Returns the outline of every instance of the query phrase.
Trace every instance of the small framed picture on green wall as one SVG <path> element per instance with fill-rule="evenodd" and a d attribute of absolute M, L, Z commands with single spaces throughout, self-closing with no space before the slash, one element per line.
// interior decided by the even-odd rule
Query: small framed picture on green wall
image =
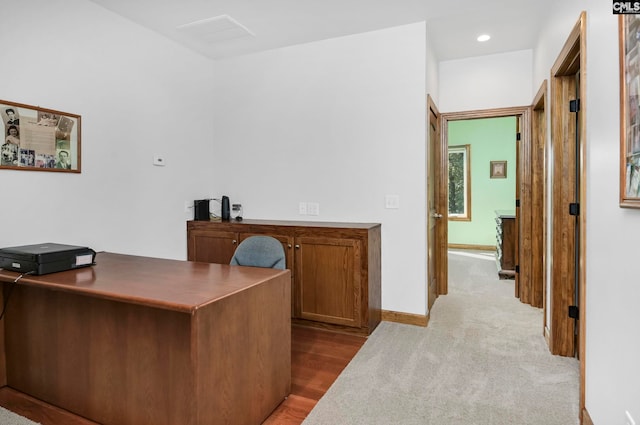
<path fill-rule="evenodd" d="M 490 161 L 490 178 L 506 178 L 507 176 L 507 161 Z"/>

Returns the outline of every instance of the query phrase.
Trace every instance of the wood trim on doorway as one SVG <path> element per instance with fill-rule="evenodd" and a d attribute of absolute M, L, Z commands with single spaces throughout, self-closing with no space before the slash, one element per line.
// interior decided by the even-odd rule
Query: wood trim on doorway
<path fill-rule="evenodd" d="M 550 189 L 553 194 L 553 226 L 551 236 L 553 259 L 551 274 L 551 297 L 550 349 L 552 353 L 568 356 L 573 356 L 577 353 L 580 363 L 580 417 L 584 420 L 586 384 L 585 372 L 586 308 L 586 174 L 586 78 L 586 12 L 583 11 L 573 28 L 551 70 L 551 137 L 554 160 L 551 173 L 552 183 Z M 567 166 L 562 160 L 573 153 L 578 170 L 578 199 L 580 206 L 578 220 L 569 218 L 567 202 L 575 202 L 575 194 L 567 195 L 570 191 L 566 188 Z M 573 276 L 577 270 L 578 275 L 578 290 L 579 316 L 577 325 L 567 317 L 567 306 L 573 304 L 574 290 L 573 282 L 567 283 L 567 276 Z M 568 101 L 574 97 L 577 84 L 580 109 L 577 123 L 567 126 L 572 117 L 567 117 Z M 579 242 L 577 247 L 567 244 L 561 236 L 572 230 L 577 222 Z M 566 152 L 566 142 L 577 130 L 578 140 L 577 152 Z M 578 341 L 576 350 L 573 335 L 575 326 L 578 326 Z M 573 258 L 574 248 L 579 251 L 577 267 Z"/>
<path fill-rule="evenodd" d="M 484 118 L 493 118 L 515 116 L 519 121 L 521 136 L 520 142 L 525 146 L 529 146 L 530 142 L 530 118 L 531 108 L 528 106 L 513 107 L 466 111 L 447 113 L 441 113 L 440 117 L 441 125 L 441 136 L 443 149 L 446 149 L 448 145 L 448 125 L 449 121 L 453 121 Z M 530 208 L 531 203 L 530 196 L 530 191 L 526 191 L 524 197 L 520 196 L 520 204 L 525 208 Z M 522 255 L 519 262 L 521 272 L 519 277 L 522 278 L 522 271 L 524 265 L 524 270 L 528 270 L 528 265 L 522 261 Z M 521 163 L 516 164 L 516 173 L 521 173 Z M 447 293 L 448 289 L 448 283 L 445 279 L 444 283 L 445 287 L 443 293 Z M 530 180 L 530 176 L 526 176 L 521 180 L 526 182 Z M 443 170 L 447 170 L 447 163 L 442 164 Z M 445 187 L 443 190 L 446 197 L 448 192 Z M 445 150 L 444 155 L 446 161 L 447 154 Z M 524 227 L 530 229 L 530 225 Z M 525 236 L 530 238 L 530 234 Z"/>
<path fill-rule="evenodd" d="M 533 100 L 531 120 L 532 133 L 531 142 L 531 167 L 532 171 L 531 182 L 531 197 L 533 214 L 531 220 L 531 261 L 530 276 L 531 288 L 529 304 L 535 307 L 543 308 L 543 332 L 547 325 L 546 316 L 546 292 L 547 278 L 546 274 L 547 242 L 547 208 L 548 202 L 546 194 L 547 158 L 547 123 L 546 114 L 548 110 L 546 96 L 548 85 L 547 80 L 544 80 Z"/>
<path fill-rule="evenodd" d="M 427 226 L 429 230 L 433 212 L 441 216 L 435 221 L 434 232 L 431 238 L 427 234 L 427 241 L 432 240 L 433 246 L 426 246 L 428 255 L 433 255 L 434 266 L 432 270 L 427 270 L 427 287 L 428 299 L 427 303 L 429 312 L 438 295 L 447 295 L 448 289 L 448 219 L 448 153 L 446 141 L 442 136 L 441 129 L 441 115 L 432 97 L 427 94 L 427 124 L 430 128 L 427 132 L 429 139 L 427 145 L 427 175 L 432 178 L 427 178 L 427 199 L 429 199 L 429 193 L 433 190 L 434 204 L 432 212 L 427 204 Z M 431 273 L 435 273 L 436 287 L 432 289 L 430 283 L 432 278 Z M 433 169 L 430 169 L 429 163 L 433 165 Z"/>

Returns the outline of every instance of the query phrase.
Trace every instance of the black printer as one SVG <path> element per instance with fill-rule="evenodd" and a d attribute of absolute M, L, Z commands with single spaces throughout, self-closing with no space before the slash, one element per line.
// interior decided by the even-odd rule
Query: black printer
<path fill-rule="evenodd" d="M 94 265 L 95 261 L 96 252 L 88 247 L 75 246 L 53 243 L 44 243 L 40 244 L 1 248 L 0 251 L 0 268 L 7 270 L 23 273 L 29 273 L 35 275 L 39 275 L 63 271 Z"/>

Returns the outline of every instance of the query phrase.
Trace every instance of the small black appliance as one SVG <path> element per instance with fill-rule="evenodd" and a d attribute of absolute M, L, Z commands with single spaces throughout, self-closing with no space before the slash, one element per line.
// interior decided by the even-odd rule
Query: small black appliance
<path fill-rule="evenodd" d="M 230 205 L 229 198 L 226 196 L 222 196 L 221 205 L 221 217 L 223 221 L 227 221 L 230 220 Z"/>
<path fill-rule="evenodd" d="M 201 221 L 206 221 L 210 220 L 210 202 L 208 198 L 203 200 L 194 200 L 194 220 Z"/>

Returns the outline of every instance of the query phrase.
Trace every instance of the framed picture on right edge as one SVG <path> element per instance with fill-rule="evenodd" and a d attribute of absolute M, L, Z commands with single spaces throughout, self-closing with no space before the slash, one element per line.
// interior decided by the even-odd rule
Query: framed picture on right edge
<path fill-rule="evenodd" d="M 619 45 L 620 69 L 620 207 L 633 208 L 640 208 L 640 73 L 640 15 L 625 14 L 619 16 Z"/>

